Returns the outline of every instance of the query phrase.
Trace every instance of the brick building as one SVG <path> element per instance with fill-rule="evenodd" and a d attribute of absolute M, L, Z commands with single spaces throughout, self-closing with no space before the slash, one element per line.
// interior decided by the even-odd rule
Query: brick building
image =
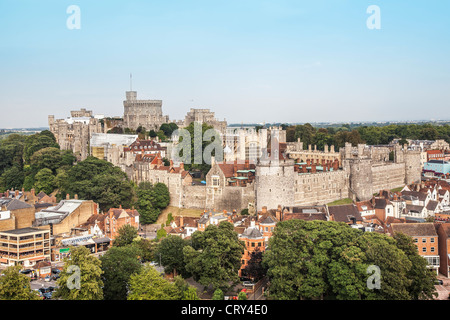
<path fill-rule="evenodd" d="M 427 260 L 429 268 L 435 269 L 437 274 L 440 264 L 440 259 L 438 247 L 438 235 L 435 228 L 433 223 L 391 223 L 392 236 L 397 233 L 401 233 L 411 237 L 416 245 L 418 250 L 418 253 Z"/>

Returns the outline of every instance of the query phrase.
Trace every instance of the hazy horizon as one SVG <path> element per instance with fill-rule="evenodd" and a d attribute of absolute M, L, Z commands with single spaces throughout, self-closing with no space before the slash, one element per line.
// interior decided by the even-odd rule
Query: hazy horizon
<path fill-rule="evenodd" d="M 450 95 L 450 78 L 449 3 L 439 2 L 341 1 L 256 0 L 219 2 L 210 0 L 134 1 L 109 2 L 105 1 L 6 1 L 0 5 L 0 18 L 2 75 L 0 89 L 0 103 L 3 112 L 0 121 L 0 128 L 27 128 L 48 127 L 47 116 L 52 113 L 58 119 L 69 117 L 70 110 L 85 108 L 106 116 L 122 116 L 125 91 L 130 90 L 130 72 L 133 78 L 132 89 L 138 93 L 138 99 L 163 99 L 163 113 L 171 119 L 182 120 L 190 108 L 210 108 L 219 120 L 226 119 L 229 124 L 250 123 L 362 122 L 438 120 L 448 119 Z M 69 29 L 65 23 L 71 15 L 65 11 L 73 3 L 80 8 L 81 29 Z M 371 15 L 365 11 L 374 4 L 380 7 L 381 29 L 369 29 L 365 23 Z"/>

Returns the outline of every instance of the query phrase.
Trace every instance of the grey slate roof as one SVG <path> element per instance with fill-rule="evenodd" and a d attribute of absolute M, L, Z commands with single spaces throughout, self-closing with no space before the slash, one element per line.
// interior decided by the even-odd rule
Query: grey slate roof
<path fill-rule="evenodd" d="M 259 229 L 255 227 L 251 227 L 249 228 L 248 228 L 243 232 L 241 236 L 247 238 L 251 238 L 253 239 L 258 238 L 262 238 L 263 236 L 259 230 Z"/>
<path fill-rule="evenodd" d="M 1 198 L 0 201 L 0 206 L 6 205 L 7 210 L 15 210 L 28 208 L 32 208 L 33 206 L 22 201 L 14 199 L 6 198 Z"/>
<path fill-rule="evenodd" d="M 430 200 L 427 205 L 427 207 L 426 205 L 427 210 L 434 211 L 436 208 L 439 202 L 438 201 Z"/>

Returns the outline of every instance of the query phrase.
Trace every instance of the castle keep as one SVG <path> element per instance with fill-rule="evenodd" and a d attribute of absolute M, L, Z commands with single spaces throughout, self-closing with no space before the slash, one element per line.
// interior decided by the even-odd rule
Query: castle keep
<path fill-rule="evenodd" d="M 158 130 L 161 125 L 169 122 L 169 117 L 162 114 L 162 100 L 137 100 L 137 91 L 126 91 L 126 99 L 123 103 L 124 107 L 124 127 L 134 130 L 141 126 L 148 130 Z"/>

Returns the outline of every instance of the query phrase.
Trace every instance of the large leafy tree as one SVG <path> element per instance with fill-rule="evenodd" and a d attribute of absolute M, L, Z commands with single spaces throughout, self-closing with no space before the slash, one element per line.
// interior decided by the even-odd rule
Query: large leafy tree
<path fill-rule="evenodd" d="M 289 220 L 279 223 L 269 243 L 269 248 L 264 255 L 263 262 L 268 269 L 268 275 L 270 279 L 270 296 L 275 299 L 289 300 L 302 299 L 334 298 L 347 300 L 352 299 L 414 299 L 427 292 L 423 286 L 412 285 L 415 281 L 428 283 L 434 278 L 425 271 L 426 265 L 418 266 L 419 270 L 413 269 L 413 261 L 416 257 L 411 246 L 409 251 L 397 239 L 376 233 L 364 233 L 356 229 L 350 228 L 344 223 L 318 221 Z M 373 270 L 379 270 L 380 274 L 373 274 Z M 371 286 L 378 281 L 379 286 Z M 427 280 L 419 278 L 426 276 Z M 425 297 L 432 297 L 429 293 Z"/>
<path fill-rule="evenodd" d="M 38 192 L 42 191 L 48 194 L 52 193 L 55 187 L 55 177 L 50 169 L 44 168 L 43 168 L 36 174 L 35 179 L 34 187 Z"/>
<path fill-rule="evenodd" d="M 228 222 L 223 222 L 218 225 L 209 225 L 204 232 L 195 232 L 192 236 L 192 246 L 185 246 L 183 249 L 184 261 L 186 265 L 186 270 L 191 273 L 196 281 L 205 286 L 212 285 L 214 289 L 220 288 L 224 289 L 228 288 L 239 279 L 238 274 L 241 264 L 241 258 L 245 247 L 243 242 L 238 238 L 238 234 L 235 232 L 232 224 Z"/>
<path fill-rule="evenodd" d="M 61 150 L 58 148 L 52 147 L 48 147 L 37 151 L 31 156 L 30 161 L 31 168 L 36 172 L 44 168 L 48 168 L 54 173 L 56 174 L 58 169 L 64 166 L 69 167 L 76 161 L 76 158 L 70 150 Z"/>
<path fill-rule="evenodd" d="M 139 254 L 139 258 L 141 262 L 147 262 L 154 261 L 155 257 L 155 253 L 157 245 L 158 244 L 154 241 L 137 236 L 133 240 L 131 244 L 131 246 L 135 247 L 138 250 Z"/>
<path fill-rule="evenodd" d="M 121 205 L 125 208 L 130 208 L 133 204 L 135 200 L 135 191 L 132 183 L 121 169 L 106 161 L 98 159 L 94 157 L 88 157 L 87 159 L 78 163 L 72 167 L 64 174 L 67 179 L 56 180 L 60 183 L 59 187 L 62 195 L 68 193 L 72 195 L 77 194 L 80 199 L 90 199 L 98 203 L 101 210 L 106 211 L 112 207 L 117 207 Z"/>
<path fill-rule="evenodd" d="M 166 274 L 167 273 L 175 272 L 181 275 L 186 278 L 190 274 L 186 271 L 185 264 L 182 258 L 183 256 L 183 249 L 188 245 L 188 241 L 181 238 L 177 236 L 168 236 L 162 240 L 158 245 L 158 247 L 155 253 L 155 257 L 161 258 L 161 264 L 164 266 Z"/>
<path fill-rule="evenodd" d="M 39 300 L 39 295 L 31 289 L 30 284 L 30 278 L 23 274 L 19 273 L 21 266 L 10 266 L 3 270 L 0 279 L 0 300 Z"/>
<path fill-rule="evenodd" d="M 140 222 L 143 224 L 150 224 L 156 222 L 160 214 L 162 209 L 166 208 L 170 202 L 170 194 L 168 189 L 166 185 L 162 183 L 157 183 L 153 185 L 149 182 L 141 182 L 137 189 L 137 207 L 140 214 Z"/>
<path fill-rule="evenodd" d="M 258 247 L 250 254 L 250 258 L 247 265 L 242 271 L 243 276 L 249 277 L 255 281 L 259 281 L 261 279 L 265 276 L 267 271 L 262 263 L 263 259 L 263 253 Z"/>
<path fill-rule="evenodd" d="M 45 148 L 50 147 L 59 148 L 59 147 L 53 134 L 49 130 L 45 130 L 41 132 L 27 137 L 26 141 L 25 141 L 23 154 L 25 162 L 29 163 L 33 154 L 38 151 Z"/>
<path fill-rule="evenodd" d="M 211 165 L 206 162 L 204 158 L 203 153 L 208 146 L 216 140 L 213 136 L 209 141 L 203 137 L 206 137 L 205 132 L 209 130 L 214 130 L 212 126 L 210 126 L 205 123 L 200 124 L 193 122 L 183 129 L 189 131 L 190 139 L 189 143 L 190 156 L 184 154 L 184 149 L 180 150 L 180 154 L 176 155 L 185 160 L 184 166 L 186 170 L 199 170 L 206 176 L 211 167 Z M 181 146 L 185 144 L 184 137 L 180 135 L 179 141 Z M 195 153 L 201 155 L 201 159 L 195 159 Z M 215 149 L 211 153 L 212 156 L 215 156 Z M 199 130 L 196 135 L 194 131 Z M 194 163 L 199 162 L 201 163 Z"/>
<path fill-rule="evenodd" d="M 0 174 L 2 174 L 4 170 L 9 168 L 13 166 L 18 166 L 21 170 L 23 166 L 23 152 L 26 136 L 17 134 L 10 134 L 7 138 L 0 140 Z"/>
<path fill-rule="evenodd" d="M 70 255 L 64 259 L 64 267 L 57 282 L 58 288 L 55 293 L 55 297 L 61 298 L 65 300 L 103 300 L 103 285 L 102 276 L 103 272 L 101 268 L 101 261 L 96 257 L 90 254 L 90 250 L 83 246 L 78 247 L 70 247 Z"/>
<path fill-rule="evenodd" d="M 19 189 L 23 186 L 24 180 L 25 178 L 24 173 L 18 165 L 14 165 L 3 172 L 0 177 L 0 190 L 3 191 L 9 190 L 13 188 L 14 189 Z"/>
<path fill-rule="evenodd" d="M 123 247 L 113 247 L 110 249 L 100 258 L 102 271 L 103 271 L 102 280 L 104 284 L 103 291 L 105 301 L 106 300 L 126 300 L 128 291 L 128 282 L 132 274 L 140 272 L 141 264 L 138 258 L 139 254 L 138 247 L 128 246 Z"/>
<path fill-rule="evenodd" d="M 129 282 L 129 289 L 128 300 L 178 300 L 180 297 L 180 291 L 176 285 L 165 279 L 162 276 L 156 269 L 151 266 L 144 266 L 139 273 L 131 275 Z"/>
<path fill-rule="evenodd" d="M 128 224 L 124 225 L 118 229 L 118 236 L 114 239 L 113 244 L 113 246 L 118 247 L 122 247 L 127 246 L 132 244 L 134 240 L 138 237 L 138 230 L 134 227 Z"/>

